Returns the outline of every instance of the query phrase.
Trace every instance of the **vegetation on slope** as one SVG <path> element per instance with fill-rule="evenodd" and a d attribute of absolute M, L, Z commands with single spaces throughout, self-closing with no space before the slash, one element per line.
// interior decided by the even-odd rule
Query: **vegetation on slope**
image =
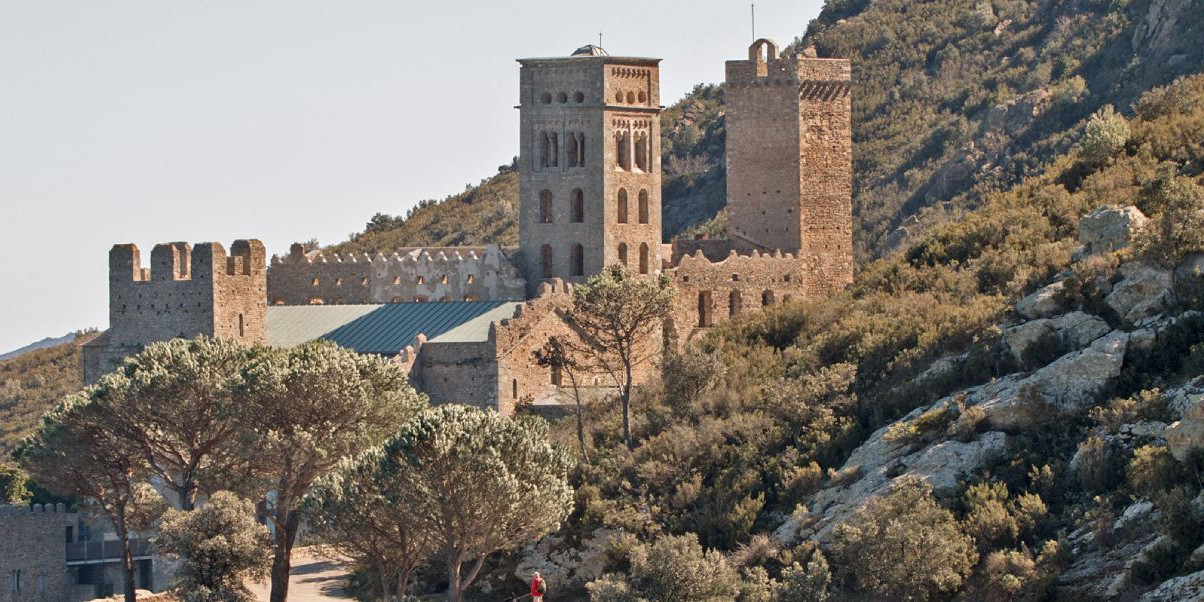
<path fill-rule="evenodd" d="M 597 405 L 587 419 L 591 461 L 577 473 L 578 507 L 566 539 L 588 548 L 597 533 L 623 532 L 637 538 L 609 557 L 606 572 L 622 572 L 628 559 L 648 553 L 643 547 L 667 535 L 696 534 L 702 545 L 726 551 L 746 580 L 782 579 L 792 563 L 813 557 L 811 545 L 783 546 L 765 537 L 816 490 L 860 477 L 839 472 L 848 455 L 875 430 L 954 391 L 1023 369 L 1001 348 L 998 327 L 1017 298 L 1065 269 L 1087 274 L 1099 267 L 1090 260 L 1072 263 L 1079 217 L 1106 203 L 1134 204 L 1155 218 L 1141 248 L 1149 259 L 1173 261 L 1204 249 L 1204 238 L 1189 233 L 1204 222 L 1204 76 L 1195 76 L 1150 93 L 1134 106 L 1129 123 L 1106 110 L 1093 117 L 1091 131 L 1109 130 L 1119 120 L 1129 132 L 1126 140 L 1101 153 L 1091 138 L 1049 161 L 1051 166 L 1007 191 L 991 193 L 959 222 L 937 226 L 904 252 L 867 265 L 849 291 L 824 301 L 791 304 L 720 325 L 702 344 L 668 360 L 662 384 L 646 389 L 633 408 L 637 445 L 630 451 L 620 442 L 617 410 Z M 1204 373 L 1204 327 L 1190 322 L 1162 339 L 1153 357 L 1137 361 L 1106 395 L 1115 398 L 1090 415 L 1038 421 L 1037 428 L 1012 433 L 1006 454 L 953 501 L 941 530 L 957 529 L 957 538 L 924 531 L 934 524 L 920 511 L 891 522 L 914 532 L 891 531 L 890 537 L 945 543 L 923 547 L 966 570 L 937 584 L 915 584 L 904 563 L 866 561 L 881 554 L 873 537 L 843 534 L 829 559 L 835 586 L 922 599 L 966 592 L 974 599 L 1041 599 L 1069 554 L 1057 537 L 1085 524 L 1110 525 L 1118 511 L 1139 496 L 1155 496 L 1155 504 L 1182 525 L 1199 524 L 1182 502 L 1199 492 L 1198 467 L 1173 462 L 1162 447 L 1127 454 L 1108 445 L 1092 456 L 1098 429 L 1166 414 L 1165 403 L 1155 391 Z M 972 411 L 953 410 L 916 419 L 908 436 L 974 437 L 982 419 Z M 1144 560 L 1154 584 L 1179 570 L 1199 538 L 1167 525 L 1177 545 L 1167 558 Z M 966 353 L 961 368 L 939 378 L 916 378 L 939 358 Z M 1073 293 L 1089 312 L 1100 303 L 1086 287 Z M 1070 459 L 1086 446 L 1087 465 L 1072 471 Z M 881 519 L 870 508 L 854 527 L 865 528 Z M 576 438 L 573 424 L 560 426 L 566 447 Z M 975 542 L 976 552 L 966 553 L 964 536 Z M 883 506 L 922 507 L 910 502 L 887 502 Z M 1029 411 L 1047 411 L 1035 400 Z M 717 383 L 700 391 L 695 382 Z"/>
<path fill-rule="evenodd" d="M 94 332 L 78 333 L 74 342 L 37 350 L 0 362 L 0 464 L 8 458 L 21 438 L 31 433 L 37 425 L 39 418 L 61 398 L 80 389 L 82 385 L 82 374 L 80 366 L 80 345 L 97 336 Z"/>

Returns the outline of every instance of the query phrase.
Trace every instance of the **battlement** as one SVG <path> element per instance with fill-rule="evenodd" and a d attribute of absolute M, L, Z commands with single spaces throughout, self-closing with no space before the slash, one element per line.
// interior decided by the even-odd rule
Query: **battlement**
<path fill-rule="evenodd" d="M 240 240 L 233 242 L 229 255 L 220 243 L 200 243 L 194 247 L 186 242 L 161 243 L 154 246 L 151 253 L 151 265 L 148 269 L 141 266 L 141 254 L 137 245 L 130 243 L 114 245 L 109 252 L 110 282 L 174 282 L 215 277 L 214 265 L 220 267 L 216 273 L 228 276 L 250 276 L 265 269 L 265 248 L 259 240 Z"/>
<path fill-rule="evenodd" d="M 0 505 L 0 517 L 15 517 L 51 514 L 69 515 L 64 517 L 74 521 L 77 513 L 70 509 L 63 503 L 55 504 L 8 505 Z"/>
<path fill-rule="evenodd" d="M 777 44 L 767 39 L 759 39 L 750 46 L 748 60 L 734 60 L 725 62 L 726 74 L 726 85 L 731 86 L 764 85 L 812 85 L 823 82 L 846 83 L 851 80 L 851 63 L 846 59 L 824 59 L 796 56 L 780 58 Z M 847 84 L 843 89 L 846 95 L 848 91 Z"/>
<path fill-rule="evenodd" d="M 306 253 L 300 244 L 294 244 L 286 257 L 272 256 L 268 275 L 268 297 L 273 305 L 388 303 L 393 302 L 483 300 L 515 300 L 523 298 L 526 284 L 499 246 L 467 247 L 411 247 L 399 249 L 391 253 L 330 255 L 319 252 Z"/>

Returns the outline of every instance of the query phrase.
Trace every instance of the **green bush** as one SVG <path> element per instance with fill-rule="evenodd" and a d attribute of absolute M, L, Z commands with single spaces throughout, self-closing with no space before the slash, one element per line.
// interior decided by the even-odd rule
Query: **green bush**
<path fill-rule="evenodd" d="M 1080 151 L 1084 159 L 1090 163 L 1101 164 L 1122 150 L 1128 141 L 1131 132 L 1127 122 L 1111 105 L 1107 105 L 1091 116 L 1087 124 Z"/>
<path fill-rule="evenodd" d="M 866 507 L 837 527 L 832 544 L 833 563 L 841 575 L 859 589 L 899 599 L 924 600 L 953 593 L 959 590 L 978 558 L 973 538 L 962 532 L 951 512 L 939 506 L 933 498 L 931 486 L 920 480 L 910 479 L 897 484 L 885 497 L 872 499 Z"/>
<path fill-rule="evenodd" d="M 784 570 L 775 591 L 777 602 L 822 602 L 828 599 L 831 580 L 831 575 L 828 564 L 822 553 L 816 550 L 808 561 L 804 565 L 796 562 Z"/>
<path fill-rule="evenodd" d="M 738 596 L 740 585 L 740 579 L 735 569 L 715 550 L 704 551 L 693 534 L 678 536 L 664 536 L 650 545 L 642 545 L 631 549 L 630 570 L 626 577 L 615 574 L 609 574 L 587 585 L 591 600 L 646 600 L 650 602 L 729 602 Z"/>
<path fill-rule="evenodd" d="M 1133 458 L 1129 461 L 1126 471 L 1126 480 L 1134 495 L 1141 496 L 1146 496 L 1169 489 L 1182 482 L 1182 469 L 1167 447 L 1161 446 L 1146 445 L 1135 450 Z"/>

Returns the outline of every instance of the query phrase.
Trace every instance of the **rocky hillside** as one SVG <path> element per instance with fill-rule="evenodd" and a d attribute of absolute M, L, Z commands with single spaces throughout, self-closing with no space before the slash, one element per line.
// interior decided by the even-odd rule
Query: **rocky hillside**
<path fill-rule="evenodd" d="M 6 460 L 20 439 L 32 432 L 42 414 L 53 406 L 62 396 L 76 391 L 82 387 L 79 346 L 96 336 L 95 331 L 72 334 L 72 341 L 23 353 L 15 357 L 0 361 L 0 465 Z"/>
<path fill-rule="evenodd" d="M 588 592 L 592 600 L 646 599 L 656 562 L 693 563 L 739 599 L 814 599 L 818 590 L 835 598 L 1018 600 L 1192 599 L 1204 576 L 1204 325 L 1204 75 L 1150 91 L 1121 115 L 1107 108 L 1097 111 L 1049 164 L 1005 191 L 990 192 L 958 221 L 936 224 L 889 257 L 866 265 L 850 290 L 829 300 L 792 304 L 722 325 L 700 344 L 667 358 L 661 384 L 643 391 L 635 424 L 639 443 L 629 451 L 616 439 L 615 409 L 597 406 L 588 420 L 592 462 L 578 468 L 578 510 L 565 531 L 515 559 L 511 575 L 535 569 Z M 560 432 L 567 446 L 576 446 L 573 424 Z M 791 598 L 782 593 L 806 586 L 811 594 Z"/>

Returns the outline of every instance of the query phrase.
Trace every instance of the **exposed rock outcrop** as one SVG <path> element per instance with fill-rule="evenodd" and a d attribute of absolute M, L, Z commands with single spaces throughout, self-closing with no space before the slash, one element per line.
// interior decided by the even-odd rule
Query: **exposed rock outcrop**
<path fill-rule="evenodd" d="M 1055 318 L 1044 318 L 1030 321 L 1008 329 L 1004 333 L 1004 340 L 1015 360 L 1021 363 L 1033 350 L 1034 346 L 1050 340 L 1056 341 L 1061 352 L 1076 351 L 1085 347 L 1111 330 L 1107 323 L 1101 318 L 1079 311 L 1075 311 Z"/>
<path fill-rule="evenodd" d="M 1082 217 L 1079 224 L 1079 241 L 1088 253 L 1100 253 L 1114 251 L 1128 246 L 1133 237 L 1149 220 L 1140 210 L 1133 206 L 1120 207 L 1114 206 L 1102 206 Z"/>
<path fill-rule="evenodd" d="M 1046 318 L 1058 315 L 1062 310 L 1062 304 L 1059 298 L 1065 284 L 1061 281 L 1057 281 L 1021 299 L 1016 305 L 1016 311 L 1025 318 L 1032 319 Z"/>
<path fill-rule="evenodd" d="M 1112 287 L 1112 291 L 1105 298 L 1104 302 L 1126 321 L 1133 323 L 1162 312 L 1169 302 L 1172 279 L 1171 271 L 1143 263 L 1134 262 L 1122 265 L 1120 269 L 1123 279 Z"/>

